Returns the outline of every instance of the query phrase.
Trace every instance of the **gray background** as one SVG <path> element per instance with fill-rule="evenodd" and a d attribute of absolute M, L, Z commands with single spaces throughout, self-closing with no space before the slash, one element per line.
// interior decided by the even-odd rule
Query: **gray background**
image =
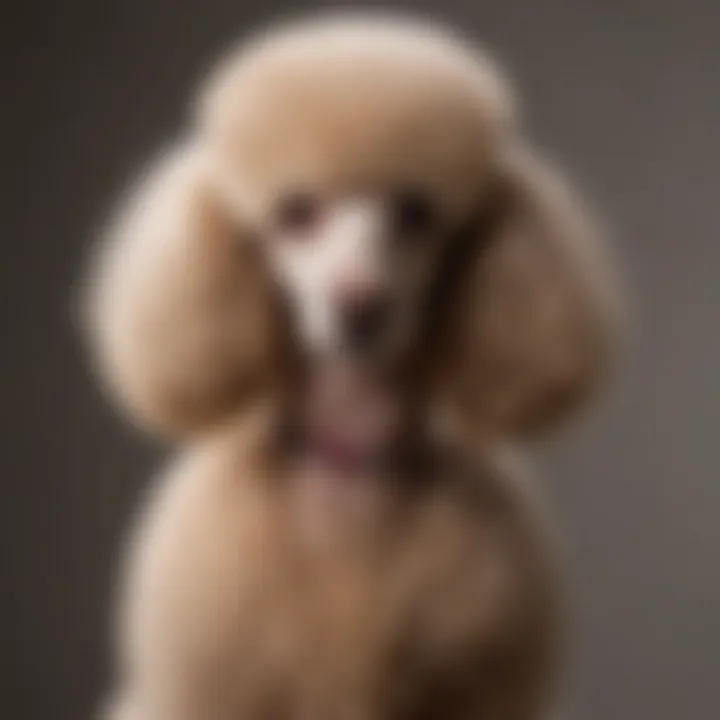
<path fill-rule="evenodd" d="M 413 4 L 473 32 L 499 54 L 517 79 L 534 136 L 570 169 L 616 230 L 614 249 L 630 297 L 631 321 L 612 388 L 590 416 L 540 453 L 545 492 L 551 496 L 565 545 L 573 613 L 573 654 L 568 675 L 569 716 L 589 720 L 661 720 L 720 717 L 720 578 L 718 512 L 720 508 L 720 387 L 716 375 L 720 362 L 720 269 L 718 173 L 720 162 L 720 6 L 710 0 L 467 0 Z M 2 610 L 0 715 L 18 720 L 79 720 L 89 717 L 107 677 L 106 625 L 119 534 L 155 461 L 155 450 L 114 417 L 88 378 L 83 352 L 71 322 L 71 295 L 90 237 L 139 162 L 178 127 L 194 82 L 229 40 L 285 10 L 288 3 L 233 0 L 120 0 L 105 2 L 47 0 L 4 9 L 3 82 L 3 256 L 1 264 L 3 302 L 3 492 L 0 507 Z"/>

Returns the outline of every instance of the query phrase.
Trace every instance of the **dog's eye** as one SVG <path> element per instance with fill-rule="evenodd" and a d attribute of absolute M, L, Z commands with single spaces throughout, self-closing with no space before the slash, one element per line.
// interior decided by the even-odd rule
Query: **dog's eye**
<path fill-rule="evenodd" d="M 320 201 L 310 193 L 302 192 L 292 192 L 282 197 L 276 209 L 275 220 L 278 227 L 283 231 L 301 235 L 313 228 L 319 220 L 321 213 Z"/>
<path fill-rule="evenodd" d="M 390 210 L 392 222 L 396 232 L 405 235 L 419 235 L 433 228 L 437 218 L 434 206 L 430 198 L 422 192 L 415 190 L 402 190 L 394 193 Z"/>

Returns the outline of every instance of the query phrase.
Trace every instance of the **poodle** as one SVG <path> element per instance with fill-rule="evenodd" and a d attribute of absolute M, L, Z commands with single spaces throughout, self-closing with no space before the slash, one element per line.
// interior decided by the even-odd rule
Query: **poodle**
<path fill-rule="evenodd" d="M 560 175 L 524 140 L 511 91 L 499 69 L 466 39 L 428 23 L 390 18 L 334 18 L 297 22 L 267 31 L 227 55 L 203 85 L 184 133 L 150 167 L 122 205 L 93 264 L 90 319 L 96 364 L 105 385 L 136 422 L 173 440 L 176 454 L 151 492 L 127 545 L 119 603 L 117 679 L 107 713 L 116 720 L 534 720 L 551 708 L 559 645 L 557 574 L 541 509 L 524 481 L 513 448 L 568 416 L 599 385 L 611 336 L 613 296 L 588 214 Z"/>

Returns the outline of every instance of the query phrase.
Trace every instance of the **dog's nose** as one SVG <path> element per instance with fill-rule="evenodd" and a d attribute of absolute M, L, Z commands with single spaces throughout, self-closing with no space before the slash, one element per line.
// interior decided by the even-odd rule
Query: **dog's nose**
<path fill-rule="evenodd" d="M 382 334 L 387 321 L 389 306 L 388 298 L 383 293 L 372 293 L 344 297 L 341 301 L 340 308 L 343 338 L 349 349 L 353 351 L 362 351 L 376 343 Z"/>

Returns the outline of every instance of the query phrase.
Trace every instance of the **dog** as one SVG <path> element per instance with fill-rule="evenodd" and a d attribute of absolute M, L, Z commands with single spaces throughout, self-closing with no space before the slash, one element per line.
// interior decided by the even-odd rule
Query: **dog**
<path fill-rule="evenodd" d="M 184 134 L 152 164 L 118 210 L 92 266 L 89 316 L 97 369 L 105 385 L 135 421 L 174 440 L 175 456 L 151 491 L 127 544 L 120 597 L 117 683 L 108 712 L 116 720 L 461 720 L 534 720 L 551 708 L 559 642 L 557 574 L 541 510 L 512 457 L 519 442 L 556 425 L 591 396 L 605 370 L 613 323 L 613 294 L 592 221 L 566 181 L 524 138 L 510 85 L 495 64 L 460 35 L 419 20 L 343 17 L 295 22 L 263 33 L 227 55 L 203 85 Z"/>

